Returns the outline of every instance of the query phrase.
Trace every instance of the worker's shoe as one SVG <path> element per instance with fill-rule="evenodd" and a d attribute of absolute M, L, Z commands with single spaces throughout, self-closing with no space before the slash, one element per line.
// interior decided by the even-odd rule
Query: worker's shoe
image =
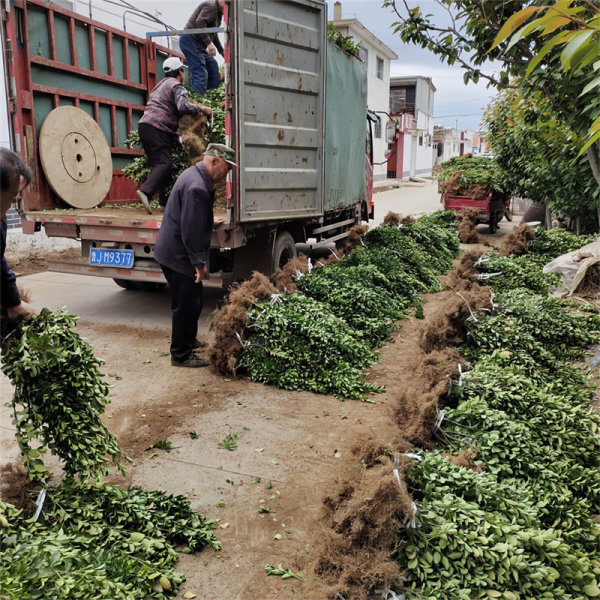
<path fill-rule="evenodd" d="M 171 358 L 171 364 L 172 366 L 192 368 L 196 368 L 208 366 L 209 362 L 202 357 L 192 353 L 189 357 L 182 361 L 180 361 L 172 357 Z"/>
<path fill-rule="evenodd" d="M 136 190 L 136 194 L 138 198 L 145 208 L 148 214 L 152 214 L 152 211 L 150 207 L 150 203 L 148 198 L 146 194 L 140 190 Z"/>
<path fill-rule="evenodd" d="M 208 346 L 208 343 L 204 341 L 201 341 L 197 339 L 196 338 L 192 344 L 192 348 L 193 350 L 205 348 Z"/>

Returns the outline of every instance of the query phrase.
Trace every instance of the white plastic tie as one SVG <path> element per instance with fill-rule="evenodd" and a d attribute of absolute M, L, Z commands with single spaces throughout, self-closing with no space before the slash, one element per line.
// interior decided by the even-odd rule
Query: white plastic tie
<path fill-rule="evenodd" d="M 36 521 L 41 513 L 45 500 L 47 492 L 46 487 L 43 487 L 40 491 L 37 498 L 35 502 L 36 510 L 34 517 L 34 521 Z M 45 481 L 41 482 L 45 485 Z"/>
<path fill-rule="evenodd" d="M 474 264 L 474 266 L 480 266 L 484 263 L 489 261 L 491 259 L 489 258 L 484 258 L 484 256 L 482 254 Z"/>
<path fill-rule="evenodd" d="M 339 262 L 340 258 L 336 253 L 334 250 L 331 251 L 332 253 Z M 362 240 L 361 241 L 362 243 Z"/>
<path fill-rule="evenodd" d="M 496 296 L 494 292 L 492 290 L 490 297 L 490 302 L 492 310 L 496 310 L 498 307 L 499 306 L 495 301 Z"/>
<path fill-rule="evenodd" d="M 438 414 L 438 418 L 435 425 L 435 430 L 437 430 L 440 428 L 443 421 L 446 413 L 445 410 L 440 410 Z"/>
<path fill-rule="evenodd" d="M 307 272 L 310 274 L 312 272 L 313 268 L 312 262 L 310 258 L 308 258 L 307 265 Z"/>
<path fill-rule="evenodd" d="M 478 320 L 476 316 L 470 306 L 468 301 L 466 299 L 460 292 L 456 292 L 457 295 L 465 302 L 470 313 L 470 318 L 475 322 L 479 321 Z"/>
<path fill-rule="evenodd" d="M 458 387 L 462 387 L 464 379 L 471 371 L 467 371 L 463 372 L 462 367 L 462 366 L 459 362 L 458 366 L 459 376 Z"/>
<path fill-rule="evenodd" d="M 401 479 L 399 473 L 398 469 L 394 469 L 393 472 L 394 475 L 397 481 L 400 488 L 400 489 L 404 491 L 404 487 Z"/>
<path fill-rule="evenodd" d="M 482 280 L 486 280 L 493 277 L 498 276 L 504 274 L 501 272 L 496 272 L 494 273 L 485 273 L 479 274 L 477 275 L 477 279 Z"/>
<path fill-rule="evenodd" d="M 243 340 L 239 333 L 240 332 L 235 332 L 236 337 L 241 345 L 244 348 L 250 345 L 250 341 L 248 340 Z"/>
<path fill-rule="evenodd" d="M 407 528 L 414 529 L 418 527 L 419 523 L 417 517 L 418 509 L 416 504 L 413 500 L 411 503 L 412 516 L 410 519 L 408 518 L 405 519 L 405 525 Z"/>
<path fill-rule="evenodd" d="M 269 303 L 272 306 L 277 303 L 282 303 L 282 301 L 281 294 L 278 294 L 274 293 L 273 295 L 272 293 Z"/>
<path fill-rule="evenodd" d="M 298 279 L 299 279 L 304 276 L 304 273 L 297 269 L 295 269 L 295 278 Z"/>
<path fill-rule="evenodd" d="M 414 459 L 420 462 L 421 460 L 422 462 L 422 456 L 418 454 L 412 453 L 404 453 L 403 456 L 405 456 L 409 458 Z"/>
<path fill-rule="evenodd" d="M 406 600 L 406 596 L 404 594 L 398 595 L 392 590 L 387 590 L 377 589 L 374 594 L 381 594 L 382 600 Z"/>

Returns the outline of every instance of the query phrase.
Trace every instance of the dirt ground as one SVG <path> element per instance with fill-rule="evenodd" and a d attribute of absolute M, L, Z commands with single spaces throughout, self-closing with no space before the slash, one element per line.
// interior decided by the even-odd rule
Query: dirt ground
<path fill-rule="evenodd" d="M 380 362 L 369 369 L 368 380 L 386 386 L 386 392 L 371 396 L 372 403 L 345 401 L 306 392 L 289 392 L 236 377 L 224 378 L 207 369 L 173 369 L 166 353 L 170 332 L 164 329 L 142 329 L 123 326 L 104 326 L 80 320 L 77 330 L 106 362 L 103 370 L 112 386 L 105 422 L 117 436 L 120 446 L 133 460 L 126 477 L 113 476 L 112 482 L 123 486 L 134 485 L 186 495 L 194 508 L 210 518 L 220 519 L 216 534 L 223 544 L 220 553 L 206 549 L 194 555 L 181 555 L 177 568 L 187 576 L 179 596 L 188 591 L 205 600 L 263 600 L 267 598 L 318 598 L 321 584 L 312 573 L 315 559 L 323 549 L 324 501 L 345 481 L 354 476 L 360 459 L 357 444 L 397 447 L 399 431 L 405 440 L 426 443 L 401 425 L 417 417 L 429 418 L 412 394 L 428 394 L 458 372 L 458 361 L 448 353 L 434 363 L 422 348 L 427 330 L 445 308 L 453 291 L 427 296 L 422 320 L 411 318 L 401 322 L 402 329 L 380 352 Z M 9 409 L 0 408 L 0 446 L 3 466 L 18 464 L 18 450 L 11 432 Z M 265 575 L 266 563 L 305 572 L 303 582 Z M 481 244 L 467 248 L 489 251 L 491 242 L 498 248 L 503 238 L 483 234 Z M 18 478 L 5 469 L 0 475 L 17 496 Z M 219 444 L 229 435 L 236 434 L 236 450 L 220 449 Z M 10 398 L 10 384 L 1 376 L 0 391 L 3 401 Z M 160 439 L 172 442 L 170 452 L 153 447 Z M 12 265 L 23 274 L 34 265 Z M 201 337 L 210 338 L 212 332 L 201 332 Z"/>

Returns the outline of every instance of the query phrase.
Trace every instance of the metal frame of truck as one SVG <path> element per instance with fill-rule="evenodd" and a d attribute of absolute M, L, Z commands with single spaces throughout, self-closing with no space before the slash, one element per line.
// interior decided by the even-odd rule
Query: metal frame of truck
<path fill-rule="evenodd" d="M 20 204 L 24 232 L 32 233 L 43 228 L 49 236 L 81 239 L 83 259 L 89 256 L 90 247 L 134 249 L 135 261 L 132 268 L 94 266 L 81 261 L 50 262 L 50 270 L 111 277 L 127 288 L 135 282 L 164 283 L 162 272 L 152 256 L 160 223 L 160 215 L 150 216 L 132 209 L 102 209 L 103 204 L 125 204 L 135 197 L 135 184 L 124 177 L 119 167 L 141 152 L 122 147 L 128 131 L 136 127 L 163 60 L 173 52 L 152 42 L 38 0 L 13 0 L 11 12 L 2 11 L 3 36 L 10 68 L 9 105 L 14 148 L 25 156 L 35 173 L 35 182 L 26 190 Z M 315 239 L 317 244 L 341 241 L 353 225 L 373 216 L 372 189 L 372 158 L 363 154 L 367 179 L 365 193 L 355 200 L 327 209 L 323 199 L 324 126 L 326 27 L 326 5 L 320 0 L 291 0 L 285 3 L 245 0 L 231 4 L 233 15 L 225 14 L 229 43 L 225 43 L 226 133 L 228 143 L 237 149 L 242 171 L 234 169 L 227 183 L 227 224 L 212 235 L 209 285 L 223 285 L 224 274 L 235 280 L 254 269 L 269 273 L 295 254 L 295 243 Z M 101 126 L 109 142 L 115 168 L 110 192 L 99 208 L 55 210 L 61 204 L 46 181 L 37 154 L 37 139 L 45 111 L 67 103 L 85 109 Z M 252 120 L 265 106 L 260 94 L 267 90 L 266 97 L 289 109 L 273 111 L 270 122 Z M 303 124 L 303 109 L 312 103 L 316 110 L 317 121 Z M 263 152 L 265 165 L 252 163 Z M 307 65 L 312 59 L 313 71 Z"/>

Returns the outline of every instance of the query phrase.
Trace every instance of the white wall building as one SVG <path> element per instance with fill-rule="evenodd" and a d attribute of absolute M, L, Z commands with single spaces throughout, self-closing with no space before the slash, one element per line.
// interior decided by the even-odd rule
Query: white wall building
<path fill-rule="evenodd" d="M 334 6 L 333 24 L 338 31 L 344 35 L 352 37 L 361 46 L 360 55 L 367 68 L 368 84 L 368 108 L 373 111 L 387 113 L 389 108 L 390 70 L 390 61 L 399 58 L 393 51 L 370 32 L 356 19 L 342 19 L 342 3 L 338 1 Z M 388 147 L 384 135 L 384 130 L 387 119 L 386 114 L 379 114 L 382 122 L 374 126 L 374 162 L 379 164 L 374 166 L 374 181 L 387 178 L 387 170 L 385 154 Z"/>
<path fill-rule="evenodd" d="M 431 175 L 433 166 L 434 98 L 436 89 L 430 77 L 418 76 L 406 76 L 404 77 L 392 77 L 390 81 L 390 106 L 389 111 L 393 118 L 404 124 L 399 128 L 397 144 L 392 145 L 392 162 L 388 166 L 388 177 L 397 178 L 424 175 Z"/>

